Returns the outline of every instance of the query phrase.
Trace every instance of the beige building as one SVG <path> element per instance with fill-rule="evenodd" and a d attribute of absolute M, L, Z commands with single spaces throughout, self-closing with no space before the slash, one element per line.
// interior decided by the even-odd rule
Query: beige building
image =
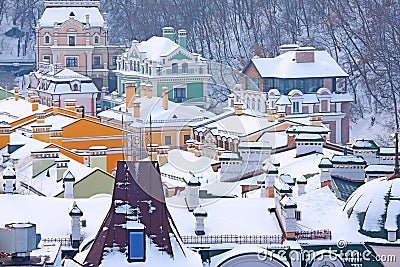
<path fill-rule="evenodd" d="M 123 52 L 124 47 L 116 46 L 112 46 L 108 44 L 108 27 L 106 14 L 100 14 L 100 1 L 94 0 L 73 1 L 59 0 L 44 0 L 45 10 L 36 27 L 36 45 L 35 49 L 37 60 L 37 68 L 40 61 L 46 61 L 53 64 L 61 64 L 62 66 L 90 77 L 99 89 L 104 86 L 108 86 L 108 75 L 110 70 L 114 70 L 116 66 L 117 55 Z"/>

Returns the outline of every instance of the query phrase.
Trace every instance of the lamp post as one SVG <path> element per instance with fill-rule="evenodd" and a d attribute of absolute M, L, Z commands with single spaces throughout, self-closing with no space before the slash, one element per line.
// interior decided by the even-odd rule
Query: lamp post
<path fill-rule="evenodd" d="M 394 174 L 391 175 L 387 178 L 391 179 L 400 178 L 399 158 L 398 148 L 399 134 L 399 128 L 395 133 L 395 163 Z"/>

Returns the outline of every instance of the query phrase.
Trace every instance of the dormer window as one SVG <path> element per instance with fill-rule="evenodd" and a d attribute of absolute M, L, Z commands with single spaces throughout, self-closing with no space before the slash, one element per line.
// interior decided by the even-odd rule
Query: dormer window
<path fill-rule="evenodd" d="M 131 262 L 144 262 L 146 259 L 146 255 L 145 230 L 143 225 L 139 223 L 131 221 L 127 221 L 128 238 L 129 236 L 128 243 L 128 261 Z"/>
<path fill-rule="evenodd" d="M 72 81 L 71 84 L 71 90 L 74 91 L 80 91 L 80 82 L 76 80 L 74 81 Z"/>

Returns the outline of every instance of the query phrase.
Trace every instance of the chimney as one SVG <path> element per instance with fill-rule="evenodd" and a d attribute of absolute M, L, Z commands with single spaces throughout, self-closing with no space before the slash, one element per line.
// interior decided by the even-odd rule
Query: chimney
<path fill-rule="evenodd" d="M 90 22 L 89 24 L 90 15 L 88 14 L 85 15 L 85 20 L 86 26 L 89 26 Z"/>
<path fill-rule="evenodd" d="M 45 122 L 46 115 L 45 112 L 38 112 L 34 115 L 36 115 L 36 123 L 39 124 L 44 124 Z"/>
<path fill-rule="evenodd" d="M 63 179 L 63 175 L 68 168 L 68 164 L 70 160 L 68 159 L 58 159 L 56 160 L 55 161 L 57 170 L 57 174 L 56 181 L 58 182 L 62 180 Z"/>
<path fill-rule="evenodd" d="M 205 235 L 205 231 L 204 222 L 205 219 L 208 215 L 206 211 L 200 206 L 196 208 L 195 208 L 193 212 L 193 216 L 194 215 L 196 219 L 195 232 L 196 235 Z"/>
<path fill-rule="evenodd" d="M 63 176 L 64 190 L 64 198 L 69 199 L 73 199 L 74 197 L 74 188 L 75 178 L 73 174 L 68 170 L 66 170 Z"/>
<path fill-rule="evenodd" d="M 283 54 L 290 51 L 295 51 L 298 47 L 299 49 L 299 46 L 295 44 L 287 44 L 279 46 L 279 52 L 281 56 Z"/>
<path fill-rule="evenodd" d="M 32 107 L 32 111 L 37 111 L 39 106 L 39 97 L 37 96 L 33 96 L 31 97 Z"/>
<path fill-rule="evenodd" d="M 228 106 L 232 108 L 234 108 L 235 95 L 232 93 L 233 94 L 229 94 L 228 97 Z"/>
<path fill-rule="evenodd" d="M 283 121 L 285 120 L 286 112 L 286 107 L 285 105 L 283 106 L 279 106 L 278 109 L 278 121 Z"/>
<path fill-rule="evenodd" d="M 284 196 L 280 201 L 279 203 L 281 207 L 282 220 L 281 221 L 283 225 L 283 228 L 285 232 L 286 239 L 290 240 L 294 240 L 295 238 L 295 234 L 297 230 L 296 214 L 297 208 L 297 203 L 292 198 L 288 196 Z"/>
<path fill-rule="evenodd" d="M 160 166 L 162 166 L 167 163 L 168 163 L 168 155 L 169 147 L 167 146 L 162 146 L 158 147 L 158 162 Z"/>
<path fill-rule="evenodd" d="M 3 174 L 3 180 L 4 182 L 3 187 L 6 194 L 12 194 L 15 192 L 16 188 L 16 174 L 12 167 L 11 166 L 8 166 L 4 169 Z"/>
<path fill-rule="evenodd" d="M 320 183 L 321 183 L 320 187 L 322 188 L 326 186 L 332 187 L 331 186 L 331 176 L 333 165 L 331 161 L 327 158 L 322 158 L 318 166 L 319 167 L 321 172 L 320 179 Z"/>
<path fill-rule="evenodd" d="M 311 126 L 322 126 L 322 116 L 318 115 L 310 115 L 309 117 L 309 121 Z"/>
<path fill-rule="evenodd" d="M 147 94 L 147 84 L 145 83 L 141 83 L 140 86 L 140 97 L 145 97 Z"/>
<path fill-rule="evenodd" d="M 186 141 L 187 149 L 188 152 L 195 153 L 195 147 L 194 142 L 197 140 L 191 139 L 190 139 Z"/>
<path fill-rule="evenodd" d="M 310 63 L 315 62 L 315 48 L 313 47 L 301 47 L 297 49 L 296 54 L 296 62 L 299 63 Z"/>
<path fill-rule="evenodd" d="M 162 87 L 162 103 L 164 110 L 168 110 L 168 95 L 169 89 L 166 87 Z"/>
<path fill-rule="evenodd" d="M 275 120 L 275 116 L 276 110 L 273 108 L 268 108 L 267 111 L 267 118 L 269 122 L 274 122 Z"/>
<path fill-rule="evenodd" d="M 304 194 L 305 194 L 305 187 L 307 184 L 307 179 L 303 176 L 301 176 L 297 178 L 296 181 L 298 188 L 298 196 L 300 196 Z"/>
<path fill-rule="evenodd" d="M 187 205 L 189 211 L 193 211 L 195 208 L 199 206 L 199 189 L 201 184 L 198 177 L 193 176 L 189 181 L 186 186 L 185 191 L 186 206 Z"/>
<path fill-rule="evenodd" d="M 268 166 L 268 165 L 264 167 L 263 170 L 266 176 L 265 180 L 266 192 L 266 197 L 269 198 L 273 198 L 274 196 L 274 188 L 275 180 L 277 179 L 278 175 L 278 169 L 273 165 Z"/>
<path fill-rule="evenodd" d="M 89 147 L 90 155 L 90 167 L 93 168 L 97 167 L 105 171 L 107 171 L 107 147 L 105 146 L 91 146 L 93 147 Z"/>
<path fill-rule="evenodd" d="M 84 118 L 85 114 L 84 115 L 85 111 L 85 108 L 82 104 L 81 106 L 76 106 L 76 111 L 75 109 L 76 114 L 76 118 Z"/>
<path fill-rule="evenodd" d="M 242 115 L 243 113 L 243 104 L 241 103 L 234 103 L 234 111 L 236 115 Z"/>
<path fill-rule="evenodd" d="M 175 33 L 174 28 L 170 27 L 165 27 L 161 30 L 163 30 L 163 37 L 166 38 L 167 38 L 174 42 L 175 37 Z"/>
<path fill-rule="evenodd" d="M 79 248 L 81 237 L 81 224 L 80 219 L 83 215 L 83 213 L 77 205 L 75 201 L 74 201 L 71 209 L 69 213 L 69 214 L 71 218 L 71 234 L 72 248 Z"/>
<path fill-rule="evenodd" d="M 76 111 L 76 101 L 77 103 L 76 99 L 65 99 L 64 101 L 65 107 L 67 110 L 72 111 L 75 113 Z"/>
<path fill-rule="evenodd" d="M 136 91 L 136 83 L 127 83 L 125 84 L 126 96 L 126 106 L 127 112 L 132 113 L 133 103 L 135 101 Z"/>
<path fill-rule="evenodd" d="M 185 49 L 187 48 L 187 34 L 186 30 L 182 29 L 180 30 L 178 30 L 178 41 L 180 46 Z"/>
<path fill-rule="evenodd" d="M 133 105 L 133 113 L 135 118 L 140 118 L 140 107 L 141 103 L 139 102 L 134 102 Z"/>
<path fill-rule="evenodd" d="M 147 147 L 147 149 L 149 153 L 149 160 L 152 161 L 157 161 L 157 152 L 159 145 L 157 144 L 148 144 Z"/>
<path fill-rule="evenodd" d="M 152 98 L 153 94 L 152 96 L 153 92 L 153 86 L 150 82 L 148 85 L 147 83 L 147 92 L 146 94 L 147 98 Z"/>
<path fill-rule="evenodd" d="M 16 88 L 14 90 L 15 101 L 18 101 L 19 99 L 19 90 L 20 89 Z"/>

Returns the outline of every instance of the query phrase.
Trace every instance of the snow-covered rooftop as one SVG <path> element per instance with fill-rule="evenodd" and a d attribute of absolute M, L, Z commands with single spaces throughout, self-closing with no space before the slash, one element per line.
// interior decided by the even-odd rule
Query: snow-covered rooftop
<path fill-rule="evenodd" d="M 262 77 L 279 78 L 302 78 L 325 77 L 348 77 L 348 76 L 332 57 L 329 55 L 327 51 L 314 51 L 315 61 L 308 63 L 300 63 L 296 62 L 296 51 L 290 51 L 273 58 L 264 58 L 252 59 L 252 61 Z"/>
<path fill-rule="evenodd" d="M 106 197 L 104 196 L 99 198 L 95 197 L 88 199 L 75 199 L 75 200 L 56 198 L 50 198 L 27 195 L 4 195 L 0 194 L 0 200 L 4 207 L 10 207 L 15 212 L 2 212 L 0 215 L 0 225 L 4 225 L 8 223 L 17 222 L 28 222 L 35 223 L 37 228 L 37 233 L 41 234 L 43 238 L 68 238 L 71 232 L 71 218 L 69 215 L 69 210 L 74 200 L 79 207 L 84 213 L 87 220 L 87 227 L 81 229 L 85 236 L 93 235 L 97 232 L 109 208 L 111 200 L 111 196 Z"/>
<path fill-rule="evenodd" d="M 172 53 L 172 52 L 180 47 L 179 45 L 172 41 L 168 38 L 155 36 L 152 37 L 146 41 L 144 41 L 137 45 L 139 52 L 146 52 L 146 56 L 149 61 L 151 60 L 152 61 L 161 62 L 160 56 L 166 56 Z"/>
<path fill-rule="evenodd" d="M 42 112 L 49 108 L 50 107 L 40 104 L 38 104 L 38 110 L 34 111 L 32 111 L 32 103 L 27 102 L 26 100 L 20 99 L 16 102 L 14 97 L 6 99 L 0 101 L 0 123 L 2 122 L 11 123 L 23 118 L 33 115 L 37 112 Z"/>
<path fill-rule="evenodd" d="M 102 27 L 104 23 L 104 20 L 98 8 L 96 7 L 52 7 L 50 8 L 46 8 L 42 16 L 39 21 L 41 27 L 54 27 L 54 22 L 62 23 L 68 20 L 72 11 L 75 14 L 74 19 L 84 24 L 86 20 L 86 15 L 89 15 L 89 22 L 91 26 Z"/>

